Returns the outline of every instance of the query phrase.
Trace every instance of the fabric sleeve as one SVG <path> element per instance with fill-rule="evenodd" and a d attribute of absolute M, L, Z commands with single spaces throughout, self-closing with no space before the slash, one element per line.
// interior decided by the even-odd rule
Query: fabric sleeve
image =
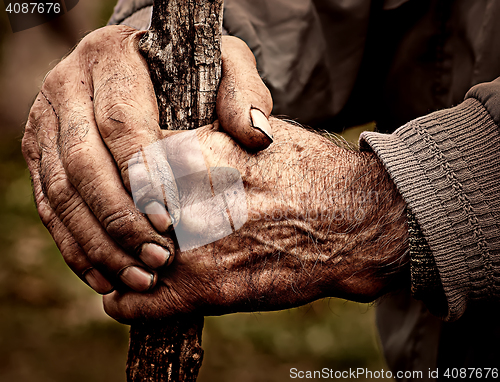
<path fill-rule="evenodd" d="M 435 260 L 415 215 L 411 211 L 407 206 L 407 219 L 409 242 L 408 240 L 409 250 L 411 284 L 411 296 L 417 300 L 421 300 L 434 315 L 439 316 L 443 316 L 447 305 Z"/>
<path fill-rule="evenodd" d="M 124 25 L 129 26 L 138 30 L 147 30 L 150 25 L 153 7 L 154 6 L 149 6 L 142 8 L 137 11 L 130 16 L 124 19 L 119 25 Z"/>
<path fill-rule="evenodd" d="M 290 115 L 302 123 L 315 126 L 336 116 L 344 108 L 353 90 L 365 51 L 365 46 L 371 11 L 375 7 L 372 0 L 293 0 L 226 0 L 224 7 L 224 25 L 229 33 L 244 40 L 256 56 L 259 72 L 271 91 L 274 103 L 273 115 Z"/>
<path fill-rule="evenodd" d="M 381 159 L 418 222 L 435 260 L 445 295 L 447 307 L 440 317 L 450 322 L 461 317 L 471 302 L 489 300 L 497 303 L 500 299 L 500 130 L 500 79 L 493 82 L 477 85 L 469 91 L 464 102 L 456 107 L 433 113 L 410 122 L 390 135 L 366 132 L 360 136 L 360 148 L 373 150 Z"/>
<path fill-rule="evenodd" d="M 243 39 L 254 53 L 260 74 L 273 95 L 274 106 L 273 115 L 289 115 L 308 125 L 316 125 L 335 117 L 344 108 L 353 90 L 365 51 L 365 46 L 370 20 L 370 15 L 374 7 L 372 0 L 295 0 L 224 0 L 224 28 L 232 35 Z M 139 29 L 148 29 L 152 0 L 119 0 L 108 24 L 123 24 Z M 385 6 L 390 8 L 396 7 L 408 0 L 384 0 Z"/>
<path fill-rule="evenodd" d="M 119 0 L 115 7 L 112 15 L 107 25 L 127 25 L 142 30 L 147 29 L 149 25 L 152 11 L 153 0 Z"/>

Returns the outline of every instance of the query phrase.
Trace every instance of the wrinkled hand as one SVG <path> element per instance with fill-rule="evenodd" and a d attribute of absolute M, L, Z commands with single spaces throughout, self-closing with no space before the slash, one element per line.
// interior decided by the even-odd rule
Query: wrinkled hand
<path fill-rule="evenodd" d="M 140 319 L 155 319 L 177 314 L 194 312 L 209 315 L 240 311 L 270 310 L 296 306 L 328 295 L 363 301 L 372 300 L 394 286 L 405 264 L 400 262 L 406 250 L 405 204 L 379 161 L 370 153 L 361 153 L 340 148 L 324 137 L 277 119 L 271 119 L 275 142 L 266 150 L 251 154 L 242 149 L 215 124 L 187 133 L 166 132 L 162 143 L 178 186 L 181 204 L 180 220 L 175 230 L 179 248 L 173 263 L 160 274 L 160 280 L 154 289 L 145 293 L 117 291 L 104 297 L 104 306 L 109 315 L 121 321 Z M 137 157 L 132 166 L 135 180 L 140 185 L 153 177 Z"/>
<path fill-rule="evenodd" d="M 129 193 L 130 187 L 127 163 L 134 154 L 162 137 L 158 122 L 157 105 L 146 62 L 138 52 L 138 42 L 143 33 L 124 26 L 110 26 L 98 30 L 85 37 L 70 55 L 63 60 L 48 74 L 31 110 L 22 144 L 23 152 L 32 176 L 36 204 L 41 218 L 53 237 L 67 263 L 75 273 L 99 293 L 107 293 L 122 282 L 137 291 L 149 290 L 157 281 L 156 269 L 173 261 L 174 243 L 169 237 L 160 235 L 170 228 L 173 219 L 159 202 L 145 206 L 146 216 L 137 210 Z M 223 77 L 218 97 L 217 110 L 221 124 L 230 135 L 249 149 L 260 149 L 270 144 L 271 133 L 267 118 L 273 106 L 269 92 L 258 76 L 253 56 L 244 43 L 234 38 L 224 38 L 222 47 L 223 59 Z M 168 169 L 166 158 L 157 159 Z"/>

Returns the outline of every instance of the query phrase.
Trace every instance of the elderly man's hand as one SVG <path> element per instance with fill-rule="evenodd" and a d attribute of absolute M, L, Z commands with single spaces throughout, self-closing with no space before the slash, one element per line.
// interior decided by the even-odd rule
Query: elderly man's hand
<path fill-rule="evenodd" d="M 118 290 L 104 297 L 105 310 L 113 317 L 122 321 L 164 317 L 181 313 L 195 312 L 208 315 L 240 311 L 269 310 L 296 306 L 324 296 L 336 296 L 361 301 L 369 301 L 394 287 L 405 274 L 407 239 L 405 204 L 383 167 L 372 153 L 363 153 L 341 148 L 324 137 L 283 121 L 271 119 L 275 142 L 268 149 L 257 153 L 247 153 L 215 125 L 184 133 L 167 132 L 162 144 L 177 182 L 181 202 L 179 222 L 175 229 L 178 251 L 172 265 L 160 273 L 160 280 L 154 289 L 146 293 Z M 158 166 L 146 151 L 130 162 L 137 190 L 142 190 L 151 177 L 148 168 Z"/>
<path fill-rule="evenodd" d="M 23 141 L 23 152 L 32 176 L 36 202 L 41 218 L 53 237 L 66 261 L 76 274 L 98 292 L 107 293 L 123 282 L 135 291 L 143 291 L 152 287 L 157 279 L 154 270 L 173 261 L 174 243 L 170 238 L 160 234 L 168 230 L 173 220 L 162 205 L 155 203 L 145 206 L 146 216 L 136 208 L 130 195 L 127 163 L 134 154 L 162 137 L 158 122 L 157 105 L 146 62 L 138 51 L 138 42 L 143 33 L 125 26 L 110 26 L 98 30 L 85 37 L 72 53 L 54 68 L 47 77 L 31 110 Z M 223 77 L 218 98 L 218 114 L 222 125 L 231 136 L 249 149 L 260 149 L 269 145 L 271 133 L 267 118 L 273 106 L 269 92 L 258 76 L 253 55 L 242 41 L 230 37 L 223 39 Z M 157 158 L 163 166 L 168 171 L 167 158 Z"/>

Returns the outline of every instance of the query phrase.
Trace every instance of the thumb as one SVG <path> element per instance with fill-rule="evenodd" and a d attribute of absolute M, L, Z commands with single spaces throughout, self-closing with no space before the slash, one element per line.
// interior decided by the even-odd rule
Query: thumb
<path fill-rule="evenodd" d="M 268 119 L 273 106 L 272 98 L 270 92 L 262 81 L 257 71 L 255 59 L 252 52 L 244 42 L 236 37 L 224 36 L 222 42 L 222 76 L 217 99 L 217 113 L 222 129 L 245 148 L 253 150 L 261 150 L 267 148 L 273 141 L 272 132 Z"/>

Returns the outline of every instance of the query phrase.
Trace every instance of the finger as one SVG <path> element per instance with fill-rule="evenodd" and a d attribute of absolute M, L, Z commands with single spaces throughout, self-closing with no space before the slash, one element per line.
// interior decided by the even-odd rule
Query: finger
<path fill-rule="evenodd" d="M 170 258 L 174 248 L 173 241 L 158 234 L 135 206 L 133 201 L 124 187 L 114 161 L 103 142 L 95 124 L 93 105 L 89 94 L 93 94 L 89 86 L 89 79 L 80 73 L 71 73 L 72 68 L 80 68 L 83 64 L 77 59 L 69 57 L 60 64 L 60 70 L 65 74 L 56 76 L 53 71 L 47 78 L 44 85 L 49 94 L 57 94 L 50 102 L 58 114 L 61 129 L 58 141 L 62 164 L 69 181 L 110 236 L 122 246 L 127 252 L 141 255 L 144 262 L 145 253 L 153 257 L 163 248 L 164 259 Z M 159 247 L 142 245 L 145 243 L 159 244 Z M 72 78 L 83 78 L 80 82 L 73 83 Z"/>
<path fill-rule="evenodd" d="M 23 154 L 30 170 L 33 187 L 36 206 L 41 219 L 53 238 L 64 259 L 73 272 L 97 292 L 103 294 L 109 293 L 113 290 L 113 286 L 97 269 L 93 268 L 85 253 L 75 240 L 71 234 L 57 217 L 51 207 L 43 190 L 40 178 L 40 170 L 41 148 L 36 139 L 36 130 L 32 122 L 42 102 L 39 96 L 35 102 L 34 113 L 31 113 L 30 118 L 27 124 L 22 144 Z"/>
<path fill-rule="evenodd" d="M 224 130 L 247 149 L 262 150 L 269 146 L 272 142 L 272 133 L 268 118 L 272 110 L 272 99 L 269 91 L 262 81 L 257 71 L 255 59 L 251 51 L 243 41 L 234 37 L 224 36 L 222 44 L 222 76 L 217 101 L 217 112 L 220 124 Z"/>
<path fill-rule="evenodd" d="M 153 319 L 158 319 L 180 314 L 194 313 L 195 307 L 199 307 L 207 302 L 204 296 L 218 295 L 210 279 L 205 276 L 205 268 L 215 269 L 216 264 L 203 262 L 202 266 L 197 262 L 206 255 L 202 255 L 194 258 L 189 257 L 183 258 L 182 255 L 177 257 L 172 266 L 164 270 L 155 288 L 147 293 L 141 293 L 117 290 L 103 298 L 104 308 L 107 314 L 120 322 L 129 323 L 136 320 Z M 208 255 L 209 259 L 213 259 L 212 255 Z"/>
<path fill-rule="evenodd" d="M 166 149 L 163 141 L 159 141 L 140 149 L 128 162 L 129 189 L 131 193 L 137 208 L 141 211 L 147 214 L 149 219 L 158 231 L 163 232 L 177 225 L 180 219 L 179 196 L 178 191 L 172 170 L 167 160 Z M 169 212 L 166 211 L 165 204 L 166 202 Z"/>
<path fill-rule="evenodd" d="M 59 157 L 57 143 L 57 117 L 46 100 L 46 108 L 37 121 L 44 129 L 38 129 L 39 133 L 36 140 L 43 149 L 40 161 L 40 172 L 41 186 L 48 200 L 58 219 L 67 228 L 88 258 L 89 262 L 97 268 L 102 269 L 114 279 L 118 278 L 136 291 L 143 291 L 152 287 L 155 281 L 154 275 L 144 270 L 144 265 L 133 257 L 125 253 L 109 236 L 70 182 L 67 177 Z M 78 275 L 87 279 L 98 277 L 97 273 L 93 271 L 88 272 L 89 266 L 84 269 L 74 266 L 75 258 L 66 256 L 65 260 L 76 270 Z M 44 103 L 42 98 L 40 104 Z"/>
<path fill-rule="evenodd" d="M 94 64 L 92 71 L 92 77 L 94 92 L 94 105 L 95 119 L 102 138 L 110 151 L 120 170 L 121 176 L 128 190 L 134 193 L 134 199 L 142 212 L 146 213 L 154 226 L 160 232 L 164 232 L 179 221 L 178 195 L 170 168 L 164 151 L 158 142 L 161 138 L 161 130 L 158 123 L 158 107 L 147 64 L 138 50 L 138 43 L 142 33 L 129 34 L 128 37 L 115 43 L 121 47 L 118 53 L 114 52 L 107 61 Z M 147 166 L 147 182 L 134 190 L 134 181 L 140 182 L 142 176 L 137 173 L 145 170 Z M 131 174 L 135 174 L 137 179 L 130 179 Z M 134 163 L 136 166 L 135 173 L 131 167 Z M 138 155 L 144 160 L 136 161 Z M 168 213 L 163 202 L 167 202 Z M 110 38 L 117 38 L 114 33 Z"/>
<path fill-rule="evenodd" d="M 104 296 L 103 301 L 104 309 L 109 316 L 120 322 L 128 324 L 137 320 L 151 319 L 151 320 L 163 318 L 178 314 L 189 313 L 193 312 L 193 306 L 188 305 L 185 298 L 181 298 L 176 292 L 175 288 L 159 286 L 148 293 L 126 292 L 117 290 L 110 294 Z"/>
<path fill-rule="evenodd" d="M 142 296 L 138 293 L 126 293 L 118 291 L 115 291 L 103 297 L 103 304 L 105 312 L 111 317 L 121 323 L 126 324 L 130 324 L 134 321 L 144 319 L 144 318 L 151 319 L 160 318 L 174 314 L 174 311 L 166 315 L 160 315 L 157 308 L 159 304 L 163 305 L 163 298 L 159 294 L 159 289 L 157 288 L 153 290 L 153 291 Z M 145 310 L 151 313 L 149 314 L 145 314 Z"/>
<path fill-rule="evenodd" d="M 67 229 L 57 217 L 51 207 L 46 197 L 41 191 L 39 180 L 33 177 L 33 183 L 38 211 L 44 223 L 54 240 L 66 263 L 76 275 L 98 293 L 103 294 L 111 293 L 114 289 L 113 285 L 98 269 L 94 267 L 87 258 L 86 254 Z"/>

